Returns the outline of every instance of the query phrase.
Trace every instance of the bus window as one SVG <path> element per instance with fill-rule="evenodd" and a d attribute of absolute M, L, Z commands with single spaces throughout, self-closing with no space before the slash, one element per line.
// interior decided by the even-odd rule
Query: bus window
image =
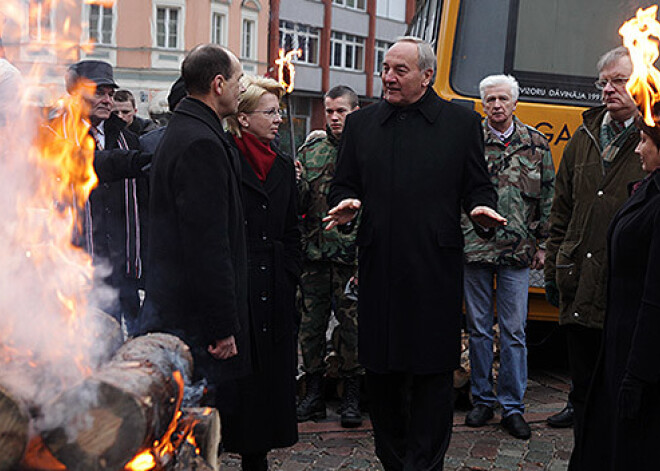
<path fill-rule="evenodd" d="M 456 32 L 450 84 L 456 91 L 467 96 L 478 97 L 478 82 L 487 75 L 497 73 L 513 74 L 520 83 L 521 99 L 526 101 L 584 106 L 592 106 L 600 103 L 600 93 L 592 86 L 596 76 L 596 61 L 605 52 L 623 43 L 617 32 L 622 23 L 636 14 L 637 8 L 649 6 L 653 2 L 632 2 L 624 0 L 513 0 L 492 2 L 494 1 L 462 1 Z"/>
<path fill-rule="evenodd" d="M 472 97 L 479 97 L 478 83 L 487 75 L 502 73 L 505 60 L 507 28 L 509 12 L 509 1 L 479 0 L 481 1 L 465 1 L 461 3 L 452 58 L 451 83 L 453 89 L 461 95 Z"/>

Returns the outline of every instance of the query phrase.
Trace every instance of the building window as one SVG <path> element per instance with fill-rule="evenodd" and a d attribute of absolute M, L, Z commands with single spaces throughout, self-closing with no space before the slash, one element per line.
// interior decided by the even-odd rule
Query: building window
<path fill-rule="evenodd" d="M 385 41 L 376 40 L 375 43 L 374 66 L 374 74 L 380 75 L 385 55 L 387 51 L 393 44 Z"/>
<path fill-rule="evenodd" d="M 226 39 L 225 35 L 226 29 L 226 15 L 221 13 L 214 12 L 212 16 L 212 43 L 219 44 L 225 46 L 226 44 Z"/>
<path fill-rule="evenodd" d="M 178 8 L 168 7 L 157 7 L 156 28 L 157 46 L 164 48 L 175 49 L 179 48 L 178 37 L 179 39 L 179 21 L 180 11 Z"/>
<path fill-rule="evenodd" d="M 399 0 L 378 0 L 377 5 L 376 12 L 377 16 L 386 18 L 398 21 L 405 22 L 406 2 Z"/>
<path fill-rule="evenodd" d="M 38 41 L 43 41 L 48 40 L 52 31 L 51 26 L 53 22 L 53 16 L 54 10 L 52 7 L 52 0 L 29 0 L 28 8 L 29 20 L 29 36 L 31 40 Z"/>
<path fill-rule="evenodd" d="M 332 67 L 349 70 L 359 71 L 363 71 L 364 53 L 364 38 L 353 35 L 335 32 L 331 33 L 331 53 L 330 64 Z"/>
<path fill-rule="evenodd" d="M 346 8 L 362 11 L 366 11 L 366 0 L 332 0 L 332 3 L 336 5 L 342 6 Z M 396 1 L 398 0 L 391 0 Z"/>
<path fill-rule="evenodd" d="M 248 19 L 243 19 L 242 37 L 241 54 L 242 57 L 248 59 L 254 59 L 256 55 L 255 46 L 254 42 L 256 33 L 255 21 Z"/>
<path fill-rule="evenodd" d="M 296 61 L 309 64 L 318 64 L 319 44 L 319 37 L 320 39 L 319 29 L 306 25 L 280 20 L 280 47 L 287 51 L 299 48 L 302 52 L 301 56 L 296 58 Z"/>
<path fill-rule="evenodd" d="M 113 13 L 112 8 L 108 8 L 93 4 L 89 6 L 89 39 L 99 44 L 104 44 L 108 45 L 112 43 L 112 31 Z"/>

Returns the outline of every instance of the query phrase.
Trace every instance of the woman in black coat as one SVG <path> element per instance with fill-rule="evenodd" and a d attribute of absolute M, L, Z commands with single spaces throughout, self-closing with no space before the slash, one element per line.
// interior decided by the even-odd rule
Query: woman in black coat
<path fill-rule="evenodd" d="M 656 127 L 648 127 L 640 119 L 637 124 L 641 129 L 641 139 L 635 151 L 640 155 L 643 170 L 649 173 L 645 179 L 631 186 L 632 195 L 613 219 L 608 232 L 608 300 L 603 343 L 598 366 L 588 399 L 583 434 L 578 439 L 570 469 L 580 470 L 617 471 L 657 469 L 657 451 L 660 441 L 660 350 L 658 344 L 660 337 L 660 130 Z"/>
<path fill-rule="evenodd" d="M 241 96 L 238 113 L 228 119 L 229 130 L 241 155 L 243 200 L 247 226 L 249 297 L 249 310 L 252 329 L 252 354 L 254 374 L 236 383 L 234 414 L 222 415 L 224 450 L 241 453 L 243 470 L 266 470 L 268 450 L 293 445 L 297 440 L 297 427 L 295 397 L 296 338 L 295 333 L 295 292 L 301 268 L 300 232 L 297 213 L 297 191 L 293 161 L 271 145 L 281 122 L 279 102 L 284 90 L 275 80 L 258 77 L 244 77 L 245 92 Z"/>

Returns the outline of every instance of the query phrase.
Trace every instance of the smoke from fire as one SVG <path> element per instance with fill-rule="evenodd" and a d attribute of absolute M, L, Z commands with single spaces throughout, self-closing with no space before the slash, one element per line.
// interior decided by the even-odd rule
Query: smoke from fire
<path fill-rule="evenodd" d="M 117 323 L 100 313 L 97 308 L 109 305 L 116 296 L 115 292 L 97 281 L 108 273 L 109 267 L 92 265 L 89 255 L 71 244 L 78 208 L 68 172 L 75 172 L 77 168 L 66 166 L 84 159 L 91 165 L 94 149 L 85 145 L 86 129 L 83 119 L 70 125 L 78 127 L 73 135 L 64 136 L 48 126 L 47 109 L 35 100 L 42 71 L 37 67 L 23 75 L 5 59 L 0 59 L 0 222 L 0 376 L 0 387 L 26 400 L 31 411 L 38 416 L 57 393 L 81 380 L 109 356 L 116 342 Z M 70 96 L 63 99 L 58 106 L 85 106 L 81 97 Z M 46 416 L 34 421 L 40 429 L 57 422 L 57 418 Z M 94 391 L 90 391 L 87 400 L 94 401 Z"/>

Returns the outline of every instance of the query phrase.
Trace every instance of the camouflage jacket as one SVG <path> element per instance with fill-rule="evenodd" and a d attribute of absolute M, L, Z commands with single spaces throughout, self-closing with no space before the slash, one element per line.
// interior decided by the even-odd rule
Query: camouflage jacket
<path fill-rule="evenodd" d="M 356 229 L 347 234 L 343 234 L 335 228 L 325 232 L 322 218 L 326 216 L 329 209 L 326 199 L 334 175 L 339 143 L 328 130 L 326 137 L 314 139 L 306 143 L 299 149 L 298 157 L 302 165 L 302 175 L 299 183 L 300 195 L 300 210 L 303 217 L 303 248 L 306 259 L 312 261 L 330 261 L 350 265 L 357 265 L 355 239 Z"/>
<path fill-rule="evenodd" d="M 486 160 L 491 181 L 498 193 L 497 211 L 508 219 L 508 225 L 496 228 L 494 237 L 486 241 L 477 235 L 467 216 L 463 215 L 462 225 L 465 242 L 465 259 L 467 263 L 480 263 L 515 266 L 529 266 L 539 243 L 544 241 L 548 234 L 548 223 L 554 190 L 555 170 L 548 141 L 543 134 L 514 117 L 514 131 L 508 144 L 502 143 L 488 127 L 485 119 L 483 123 Z"/>

